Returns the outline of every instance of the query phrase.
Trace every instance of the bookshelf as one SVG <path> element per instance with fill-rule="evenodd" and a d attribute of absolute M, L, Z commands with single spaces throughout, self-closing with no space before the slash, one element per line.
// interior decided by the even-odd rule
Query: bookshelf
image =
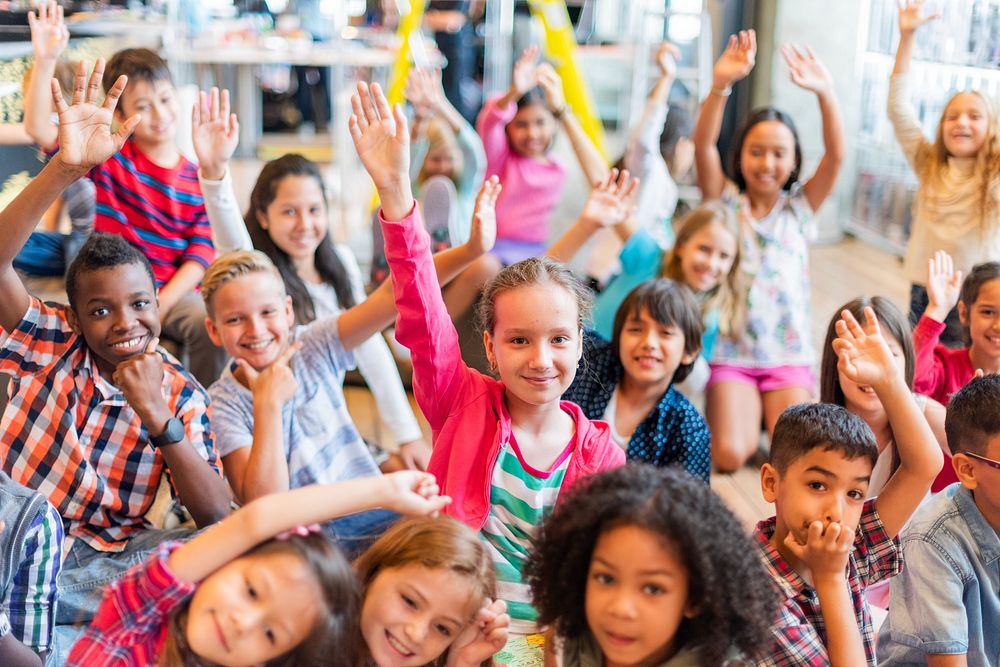
<path fill-rule="evenodd" d="M 897 0 L 868 0 L 862 4 L 857 78 L 860 88 L 860 122 L 855 136 L 856 164 L 847 231 L 886 250 L 903 255 L 909 234 L 913 201 L 917 186 L 917 180 L 899 148 L 886 112 L 888 85 L 899 37 L 897 23 Z M 997 98 L 1000 90 L 1000 0 L 941 0 L 926 5 L 925 12 L 941 12 L 941 17 L 921 28 L 917 36 L 910 76 L 912 101 L 925 134 L 929 139 L 934 137 L 942 111 L 953 94 L 959 90 L 976 89 Z"/>

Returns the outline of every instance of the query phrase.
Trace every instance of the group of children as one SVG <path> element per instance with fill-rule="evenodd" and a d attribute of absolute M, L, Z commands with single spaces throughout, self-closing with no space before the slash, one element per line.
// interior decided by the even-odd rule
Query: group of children
<path fill-rule="evenodd" d="M 715 147 L 727 96 L 755 65 L 754 31 L 730 37 L 692 132 L 698 184 L 707 202 L 673 222 L 669 163 L 636 131 L 621 171 L 607 168 L 567 106 L 555 71 L 530 48 L 517 60 L 509 91 L 487 102 L 475 131 L 446 103 L 435 74 L 417 71 L 407 87 L 416 126 L 376 85 L 358 84 L 348 130 L 377 191 L 386 280 L 367 296 L 351 251 L 330 241 L 324 182 L 315 164 L 291 154 L 264 166 L 243 215 L 232 192 L 228 164 L 239 134 L 227 91 L 201 93 L 192 118 L 196 166 L 174 146 L 179 105 L 166 65 L 150 50 L 128 49 L 88 70 L 80 63 L 68 99 L 50 74 L 66 38 L 60 11 L 45 4 L 31 20 L 37 60 L 26 98 L 26 127 L 49 153 L 47 166 L 1 214 L 0 370 L 13 377 L 0 428 L 0 664 L 235 665 L 333 664 L 407 667 L 484 665 L 509 642 L 544 632 L 545 665 L 999 665 L 1000 567 L 1000 415 L 1000 263 L 986 260 L 997 232 L 994 150 L 998 121 L 989 100 L 975 92 L 958 94 L 945 110 L 934 145 L 913 133 L 904 78 L 923 3 L 904 2 L 889 113 L 921 183 L 908 262 L 927 262 L 930 274 L 912 277 L 916 328 L 884 297 L 856 298 L 833 315 L 820 357 L 820 403 L 812 403 L 814 352 L 806 277 L 813 213 L 832 191 L 845 148 L 831 76 L 807 47 L 782 49 L 794 83 L 818 97 L 826 150 L 811 178 L 800 178 L 801 154 L 792 119 L 771 107 L 752 113 L 737 137 L 728 171 Z M 760 485 L 776 513 L 749 536 L 707 484 L 710 470 L 735 470 L 757 451 L 762 423 L 771 441 Z M 347 411 L 341 382 L 357 363 L 401 447 L 385 461 L 362 440 Z M 549 247 L 545 243 L 566 170 L 550 153 L 556 127 L 563 127 L 593 188 L 577 221 Z M 83 247 L 33 230 L 45 210 L 80 181 L 94 183 L 96 210 Z M 564 264 L 606 229 L 621 239 L 620 268 L 596 297 Z M 63 255 L 68 307 L 44 302 L 28 294 L 20 277 L 46 252 Z M 395 339 L 410 352 L 415 399 L 433 432 L 426 444 L 381 331 L 395 320 Z M 146 519 L 163 478 L 198 529 L 162 529 Z M 474 304 L 490 375 L 463 361 L 454 320 Z M 662 125 L 675 64 L 665 44 L 646 113 Z M 970 347 L 953 350 L 939 343 L 954 309 Z M 159 345 L 162 335 L 182 344 L 194 375 Z M 875 629 L 869 605 L 889 606 L 886 624 Z M 707 423 L 688 396 L 705 399 Z"/>

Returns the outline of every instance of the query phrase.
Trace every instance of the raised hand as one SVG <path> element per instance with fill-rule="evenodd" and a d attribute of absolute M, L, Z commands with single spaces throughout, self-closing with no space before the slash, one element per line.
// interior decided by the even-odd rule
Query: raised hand
<path fill-rule="evenodd" d="M 846 570 L 850 554 L 853 548 L 854 530 L 843 524 L 832 522 L 824 526 L 823 522 L 816 520 L 809 525 L 805 544 L 800 544 L 791 531 L 786 537 L 784 544 L 793 554 L 808 566 L 815 580 L 827 577 L 846 577 Z"/>
<path fill-rule="evenodd" d="M 631 198 L 639 183 L 638 179 L 632 179 L 627 169 L 621 172 L 613 168 L 606 179 L 595 184 L 586 202 L 579 220 L 593 230 L 603 227 L 608 227 L 625 222 L 634 210 Z"/>
<path fill-rule="evenodd" d="M 725 89 L 746 77 L 754 67 L 757 48 L 755 30 L 740 31 L 737 35 L 730 36 L 725 50 L 715 64 L 713 72 L 713 87 L 719 89 Z"/>
<path fill-rule="evenodd" d="M 844 310 L 840 319 L 836 324 L 837 337 L 833 342 L 833 347 L 838 356 L 838 369 L 847 377 L 858 384 L 872 386 L 877 392 L 901 377 L 901 372 L 885 339 L 880 332 L 880 327 L 874 311 L 871 307 L 865 307 L 865 324 L 863 328 L 849 311 Z"/>
<path fill-rule="evenodd" d="M 431 447 L 423 438 L 419 438 L 409 442 L 399 444 L 399 456 L 402 460 L 406 468 L 412 470 L 426 470 L 432 451 Z"/>
<path fill-rule="evenodd" d="M 924 313 L 930 318 L 943 323 L 950 312 L 958 302 L 960 297 L 963 275 L 961 271 L 955 271 L 952 258 L 948 253 L 942 250 L 938 250 L 929 261 L 927 287 L 928 305 Z"/>
<path fill-rule="evenodd" d="M 832 91 L 833 85 L 830 73 L 820 60 L 816 58 L 808 46 L 801 47 L 790 44 L 784 44 L 781 49 L 784 58 L 790 69 L 790 79 L 798 86 L 804 89 L 818 94 Z"/>
<path fill-rule="evenodd" d="M 554 113 L 560 113 L 566 109 L 566 103 L 562 85 L 562 80 L 550 63 L 541 63 L 537 69 L 537 78 L 538 84 L 542 89 L 547 104 L 550 110 Z"/>
<path fill-rule="evenodd" d="M 476 617 L 458 636 L 448 652 L 446 667 L 477 667 L 489 659 L 507 643 L 510 617 L 506 612 L 506 603 L 502 600 L 489 601 L 481 608 Z"/>
<path fill-rule="evenodd" d="M 298 384 L 290 366 L 290 358 L 303 347 L 301 342 L 295 342 L 280 354 L 273 363 L 262 371 L 256 371 L 245 359 L 237 359 L 236 363 L 242 371 L 248 387 L 256 400 L 259 398 L 271 402 L 275 405 L 282 406 L 293 397 L 298 389 Z"/>
<path fill-rule="evenodd" d="M 64 167 L 84 172 L 103 162 L 119 150 L 141 120 L 137 113 L 124 121 L 115 133 L 111 133 L 111 124 L 115 107 L 127 83 L 126 75 L 121 75 L 108 92 L 102 104 L 97 105 L 105 64 L 103 59 L 98 59 L 88 81 L 85 63 L 81 61 L 74 79 L 74 86 L 71 105 L 67 106 L 57 79 L 51 79 L 51 90 L 54 104 L 59 117 L 59 150 L 56 157 Z"/>
<path fill-rule="evenodd" d="M 662 42 L 659 47 L 656 54 L 656 63 L 661 73 L 661 77 L 672 79 L 676 78 L 677 66 L 677 61 L 681 56 L 679 49 L 674 45 L 668 42 Z"/>
<path fill-rule="evenodd" d="M 28 20 L 34 57 L 36 61 L 46 60 L 53 61 L 57 60 L 64 51 L 68 43 L 69 32 L 64 22 L 64 9 L 53 1 L 47 1 L 40 2 L 37 8 L 37 14 L 33 12 L 28 12 Z"/>
<path fill-rule="evenodd" d="M 496 220 L 495 207 L 496 201 L 502 189 L 498 176 L 493 175 L 483 183 L 477 195 L 475 205 L 469 239 L 465 245 L 474 255 L 479 256 L 489 252 L 494 246 L 496 239 Z"/>
<path fill-rule="evenodd" d="M 413 68 L 408 78 L 405 90 L 405 96 L 413 107 L 417 117 L 429 117 L 435 115 L 445 97 L 441 81 L 441 75 L 440 70 L 431 70 L 419 68 Z"/>
<path fill-rule="evenodd" d="M 192 111 L 192 140 L 203 178 L 211 180 L 219 180 L 224 177 L 228 163 L 238 145 L 239 137 L 239 126 L 236 114 L 231 113 L 229 90 L 220 90 L 213 86 L 208 94 L 200 90 L 198 100 Z"/>
<path fill-rule="evenodd" d="M 940 17 L 940 13 L 937 12 L 922 16 L 921 11 L 924 4 L 924 0 L 898 0 L 898 24 L 901 35 L 906 36 L 912 35 L 922 26 L 927 23 Z"/>
<path fill-rule="evenodd" d="M 378 188 L 397 186 L 408 179 L 409 161 L 409 138 L 406 119 L 398 103 L 391 108 L 379 84 L 358 82 L 356 94 L 351 97 L 353 113 L 349 121 L 349 129 L 359 156 L 366 169 Z"/>
<path fill-rule="evenodd" d="M 538 46 L 529 46 L 522 53 L 513 66 L 511 82 L 511 88 L 517 93 L 517 97 L 522 96 L 538 84 L 537 69 L 538 65 L 536 61 L 540 52 Z"/>
<path fill-rule="evenodd" d="M 385 475 L 381 478 L 389 485 L 389 492 L 385 504 L 386 508 L 403 514 L 416 516 L 425 515 L 433 516 L 451 502 L 451 497 L 439 495 L 439 488 L 433 475 L 425 472 L 406 470 Z"/>

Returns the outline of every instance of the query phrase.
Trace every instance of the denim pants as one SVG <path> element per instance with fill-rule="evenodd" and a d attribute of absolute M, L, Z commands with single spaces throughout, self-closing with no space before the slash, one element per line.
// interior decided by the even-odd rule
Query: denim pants
<path fill-rule="evenodd" d="M 30 236 L 13 261 L 14 268 L 32 276 L 56 277 L 64 276 L 69 266 L 89 236 L 89 232 L 73 231 L 68 234 L 51 231 L 34 231 Z"/>
<path fill-rule="evenodd" d="M 395 522 L 400 518 L 399 514 L 386 510 L 379 509 L 359 513 L 326 522 L 323 526 L 323 533 L 341 548 L 349 560 L 353 560 L 362 553 Z"/>

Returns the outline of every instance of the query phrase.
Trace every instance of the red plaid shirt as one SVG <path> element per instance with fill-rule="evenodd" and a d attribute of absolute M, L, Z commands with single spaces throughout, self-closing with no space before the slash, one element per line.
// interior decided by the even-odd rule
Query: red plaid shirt
<path fill-rule="evenodd" d="M 169 569 L 166 562 L 171 552 L 181 545 L 177 542 L 167 542 L 160 545 L 147 562 L 138 565 L 127 572 L 125 576 L 108 587 L 101 604 L 89 627 L 73 646 L 67 660 L 67 667 L 145 667 L 156 664 L 166 638 L 169 616 L 172 610 L 192 594 L 196 586 L 193 582 L 179 581 Z"/>
<path fill-rule="evenodd" d="M 165 465 L 161 453 L 148 446 L 148 432 L 118 389 L 99 374 L 85 340 L 71 330 L 64 314 L 65 305 L 45 304 L 34 298 L 19 326 L 0 338 L 0 372 L 10 374 L 9 403 L 0 420 L 0 454 L 3 470 L 16 481 L 47 496 L 67 524 L 67 533 L 102 551 L 122 551 L 130 535 L 147 527 L 144 517 L 153 502 Z M 171 356 L 161 351 L 164 358 L 163 392 L 171 412 L 184 422 L 189 443 L 221 475 L 209 424 L 208 395 L 195 379 Z"/>
<path fill-rule="evenodd" d="M 754 533 L 762 561 L 784 598 L 778 622 L 771 628 L 774 641 L 770 655 L 756 664 L 762 667 L 808 666 L 821 667 L 829 666 L 825 626 L 817 593 L 785 560 L 770 542 L 775 530 L 775 517 L 759 522 Z M 874 630 L 865 591 L 868 586 L 893 576 L 902 570 L 903 560 L 898 540 L 889 537 L 876 510 L 874 497 L 865 503 L 848 566 L 848 583 L 868 662 L 871 667 L 876 665 Z"/>

